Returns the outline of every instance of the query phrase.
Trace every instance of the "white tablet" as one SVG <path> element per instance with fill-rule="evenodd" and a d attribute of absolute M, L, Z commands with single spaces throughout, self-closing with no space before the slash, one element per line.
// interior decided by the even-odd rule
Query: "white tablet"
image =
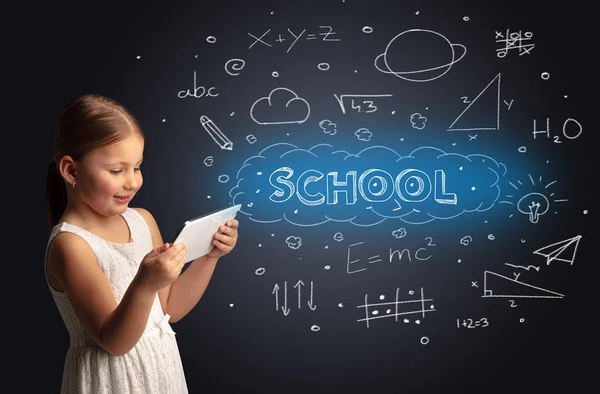
<path fill-rule="evenodd" d="M 241 207 L 241 204 L 217 210 L 189 220 L 185 222 L 175 238 L 173 245 L 182 242 L 187 246 L 186 259 L 186 263 L 192 261 L 209 253 L 213 249 L 214 245 L 212 242 L 214 234 L 218 231 L 219 226 L 234 218 Z"/>

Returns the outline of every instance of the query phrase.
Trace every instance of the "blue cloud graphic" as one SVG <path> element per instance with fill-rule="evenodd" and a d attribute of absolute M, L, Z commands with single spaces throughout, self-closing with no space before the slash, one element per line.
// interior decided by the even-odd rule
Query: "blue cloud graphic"
<path fill-rule="evenodd" d="M 409 224 L 423 224 L 439 219 L 453 219 L 466 212 L 482 212 L 492 208 L 500 196 L 499 180 L 506 174 L 506 167 L 489 156 L 478 154 L 464 155 L 451 153 L 429 146 L 417 148 L 406 156 L 402 156 L 392 149 L 382 146 L 372 146 L 354 154 L 341 150 L 336 150 L 331 144 L 319 144 L 305 150 L 289 143 L 276 143 L 247 159 L 237 173 L 235 186 L 229 192 L 234 204 L 242 204 L 241 212 L 254 221 L 268 223 L 284 220 L 297 226 L 315 226 L 329 221 L 348 222 L 358 226 L 373 226 L 387 219 L 398 219 Z"/>

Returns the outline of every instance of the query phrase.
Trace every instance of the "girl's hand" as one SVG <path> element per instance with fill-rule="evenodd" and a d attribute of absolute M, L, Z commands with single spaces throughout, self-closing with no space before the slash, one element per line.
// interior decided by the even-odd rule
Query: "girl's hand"
<path fill-rule="evenodd" d="M 212 250 L 207 256 L 214 258 L 218 258 L 227 254 L 235 247 L 237 241 L 238 235 L 239 220 L 232 219 L 228 221 L 223 225 L 220 226 L 218 231 L 214 235 L 212 242 L 214 246 Z"/>
<path fill-rule="evenodd" d="M 183 243 L 174 245 L 168 243 L 156 248 L 147 254 L 143 259 L 138 269 L 136 276 L 137 282 L 146 288 L 152 291 L 156 291 L 170 284 L 177 279 L 185 263 L 185 258 L 187 249 Z"/>

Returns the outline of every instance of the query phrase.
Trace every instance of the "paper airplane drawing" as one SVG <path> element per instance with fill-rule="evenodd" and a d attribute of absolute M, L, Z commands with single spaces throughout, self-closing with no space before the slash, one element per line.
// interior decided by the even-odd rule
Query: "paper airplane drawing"
<path fill-rule="evenodd" d="M 532 253 L 546 257 L 548 266 L 552 260 L 560 261 L 567 262 L 573 265 L 580 240 L 582 236 L 579 235 L 572 238 L 560 241 L 536 250 Z"/>
<path fill-rule="evenodd" d="M 565 295 L 535 286 L 489 271 L 484 271 L 484 292 L 482 298 L 493 298 L 497 297 L 506 298 L 563 298 Z"/>

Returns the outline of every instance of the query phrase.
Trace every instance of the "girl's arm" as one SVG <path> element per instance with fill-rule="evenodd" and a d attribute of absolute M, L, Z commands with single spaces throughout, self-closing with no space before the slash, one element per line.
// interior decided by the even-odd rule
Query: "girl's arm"
<path fill-rule="evenodd" d="M 146 326 L 151 308 L 156 296 L 156 291 L 152 291 L 134 280 L 127 290 L 120 303 L 117 303 L 107 278 L 104 273 L 98 265 L 95 257 L 87 242 L 77 235 L 70 233 L 61 233 L 55 237 L 49 249 L 47 262 L 48 274 L 66 295 L 80 322 L 95 342 L 102 348 L 114 355 L 123 355 L 133 348 L 143 333 Z"/>
<path fill-rule="evenodd" d="M 159 296 L 164 313 L 171 315 L 169 322 L 176 322 L 189 313 L 199 301 L 203 295 L 209 283 L 215 269 L 218 259 L 222 256 L 230 252 L 235 246 L 237 239 L 237 234 L 238 220 L 230 220 L 231 226 L 222 225 L 214 240 L 215 248 L 210 253 L 195 260 L 189 266 L 171 285 L 159 290 Z M 151 231 L 154 245 L 161 245 L 163 240 L 156 222 L 152 215 L 146 210 L 142 208 L 134 208 L 146 219 Z"/>
<path fill-rule="evenodd" d="M 171 315 L 170 322 L 176 322 L 187 315 L 196 305 L 203 295 L 209 283 L 219 258 L 206 255 L 193 261 L 189 267 L 172 283 L 170 292 L 167 303 L 168 313 Z"/>

